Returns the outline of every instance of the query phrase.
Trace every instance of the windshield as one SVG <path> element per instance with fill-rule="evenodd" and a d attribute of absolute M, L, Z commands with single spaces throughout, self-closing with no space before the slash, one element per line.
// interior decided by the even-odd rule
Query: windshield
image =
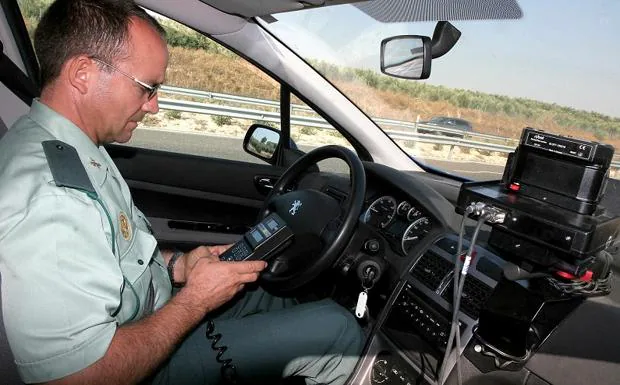
<path fill-rule="evenodd" d="M 277 14 L 264 26 L 295 51 L 338 88 L 381 127 L 401 148 L 420 163 L 454 174 L 477 180 L 501 177 L 508 153 L 517 145 L 523 128 L 531 127 L 562 135 L 616 145 L 620 143 L 620 105 L 617 100 L 620 84 L 620 47 L 616 40 L 620 32 L 620 2 L 615 0 L 587 1 L 553 1 L 519 0 L 522 15 L 512 19 L 496 20 L 450 20 L 462 33 L 457 45 L 443 57 L 433 60 L 430 78 L 426 80 L 411 80 L 392 78 L 379 71 L 381 41 L 389 36 L 409 34 L 432 36 L 436 22 L 407 22 L 385 23 L 376 20 L 363 11 L 363 5 L 341 5 Z M 617 178 L 616 168 L 611 167 L 611 176 Z"/>

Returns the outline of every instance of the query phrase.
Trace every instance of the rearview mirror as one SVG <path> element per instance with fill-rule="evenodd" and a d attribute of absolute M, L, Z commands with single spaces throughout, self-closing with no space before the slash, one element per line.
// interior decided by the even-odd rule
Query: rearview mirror
<path fill-rule="evenodd" d="M 249 129 L 244 139 L 243 147 L 246 152 L 259 158 L 271 163 L 280 140 L 280 132 L 272 127 L 258 124 L 253 124 Z"/>
<path fill-rule="evenodd" d="M 431 50 L 431 42 L 429 37 L 416 35 L 402 35 L 388 38 L 383 40 L 381 44 L 381 72 L 391 76 L 409 79 L 427 79 L 430 75 L 432 55 Z"/>

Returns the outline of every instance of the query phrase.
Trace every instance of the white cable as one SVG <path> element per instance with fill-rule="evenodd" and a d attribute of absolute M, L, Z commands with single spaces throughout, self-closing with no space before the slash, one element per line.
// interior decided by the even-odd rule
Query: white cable
<path fill-rule="evenodd" d="M 455 294 L 456 299 L 454 307 L 453 323 L 456 320 L 456 331 L 455 335 L 456 347 L 456 358 L 457 380 L 458 385 L 462 385 L 462 377 L 460 363 L 461 342 L 460 329 L 458 321 L 458 311 L 460 307 L 460 301 L 461 299 L 465 281 L 474 251 L 477 238 L 481 228 L 490 215 L 487 213 L 483 213 L 480 217 L 471 240 L 469 249 L 465 258 L 461 272 L 461 276 L 459 279 L 459 286 L 456 296 Z"/>
<path fill-rule="evenodd" d="M 466 208 L 461 222 L 457 246 L 457 250 L 455 255 L 453 277 L 453 299 L 452 303 L 454 304 L 456 300 L 456 289 L 458 286 L 458 276 L 460 256 L 462 252 L 462 248 L 465 231 L 465 225 L 467 216 L 475 212 L 476 208 L 474 202 Z M 444 381 L 444 372 L 447 368 L 447 363 L 450 352 L 452 348 L 452 344 L 455 333 L 454 326 L 452 323 L 443 359 L 437 375 L 437 381 L 439 385 L 442 385 Z"/>
<path fill-rule="evenodd" d="M 476 241 L 480 230 L 485 221 L 490 220 L 493 222 L 502 222 L 505 216 L 505 212 L 493 208 L 489 209 L 485 204 L 481 202 L 469 204 L 464 213 L 461 224 L 457 246 L 457 251 L 455 257 L 453 277 L 453 294 L 452 319 L 450 332 L 444 356 L 437 377 L 439 385 L 443 385 L 447 379 L 449 374 L 448 365 L 448 359 L 452 350 L 453 343 L 455 340 L 457 378 L 458 384 L 462 384 L 462 379 L 460 363 L 460 353 L 461 349 L 460 330 L 458 315 L 462 293 L 464 286 L 465 278 L 468 272 L 475 246 Z M 470 245 L 463 262 L 462 268 L 459 268 L 459 263 L 462 251 L 462 247 L 465 230 L 465 222 L 469 214 L 479 215 L 479 219 L 471 239 Z"/>

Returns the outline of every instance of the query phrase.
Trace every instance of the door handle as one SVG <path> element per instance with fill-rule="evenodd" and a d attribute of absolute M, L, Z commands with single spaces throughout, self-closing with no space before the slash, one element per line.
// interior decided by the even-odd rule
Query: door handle
<path fill-rule="evenodd" d="M 259 178 L 257 182 L 259 185 L 260 186 L 264 188 L 271 189 L 273 188 L 275 181 L 270 178 L 264 177 L 263 178 Z"/>
<path fill-rule="evenodd" d="M 270 193 L 278 179 L 278 177 L 274 176 L 268 176 L 263 175 L 259 176 L 254 176 L 254 183 L 258 191 L 262 194 L 267 195 Z"/>

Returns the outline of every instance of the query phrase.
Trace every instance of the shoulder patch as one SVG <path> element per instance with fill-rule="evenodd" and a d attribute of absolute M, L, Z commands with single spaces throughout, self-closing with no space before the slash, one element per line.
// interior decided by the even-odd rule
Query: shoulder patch
<path fill-rule="evenodd" d="M 43 141 L 42 144 L 47 160 L 49 166 L 56 185 L 60 187 L 65 187 L 74 189 L 78 189 L 97 196 L 97 194 L 91 182 L 75 148 L 59 140 L 51 140 L 49 141 Z"/>

